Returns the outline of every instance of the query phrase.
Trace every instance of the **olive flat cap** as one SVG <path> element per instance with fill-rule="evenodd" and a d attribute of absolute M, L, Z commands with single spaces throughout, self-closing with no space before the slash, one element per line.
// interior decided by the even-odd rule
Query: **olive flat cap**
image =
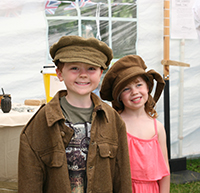
<path fill-rule="evenodd" d="M 93 65 L 107 69 L 113 57 L 113 53 L 111 48 L 109 48 L 107 44 L 93 37 L 89 38 L 85 38 L 78 36 L 64 36 L 60 38 L 58 42 L 54 43 L 50 48 L 50 54 L 53 59 L 53 63 L 57 64 L 57 61 L 64 62 L 80 62 L 89 64 Z"/>

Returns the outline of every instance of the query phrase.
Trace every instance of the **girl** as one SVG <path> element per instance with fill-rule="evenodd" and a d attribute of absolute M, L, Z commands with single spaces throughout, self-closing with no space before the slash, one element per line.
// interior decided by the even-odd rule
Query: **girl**
<path fill-rule="evenodd" d="M 120 114 L 126 125 L 129 150 L 129 154 L 131 167 L 132 189 L 133 193 L 170 193 L 170 178 L 169 167 L 166 143 L 166 134 L 163 126 L 157 119 L 157 114 L 154 108 L 161 94 L 165 84 L 161 76 L 153 70 L 146 72 L 145 69 L 147 68 L 142 58 L 136 55 L 128 55 L 117 61 L 109 70 L 106 74 L 103 81 L 100 93 L 102 99 L 111 101 L 113 106 Z M 154 78 L 157 82 L 154 98 L 150 95 L 154 85 Z"/>

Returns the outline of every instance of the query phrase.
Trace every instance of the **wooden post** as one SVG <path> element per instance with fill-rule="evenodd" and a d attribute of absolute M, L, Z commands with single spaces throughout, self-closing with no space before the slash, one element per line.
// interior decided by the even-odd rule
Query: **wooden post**
<path fill-rule="evenodd" d="M 164 60 L 169 60 L 170 43 L 170 0 L 164 0 Z M 169 65 L 164 65 L 164 78 L 165 80 L 169 80 Z"/>

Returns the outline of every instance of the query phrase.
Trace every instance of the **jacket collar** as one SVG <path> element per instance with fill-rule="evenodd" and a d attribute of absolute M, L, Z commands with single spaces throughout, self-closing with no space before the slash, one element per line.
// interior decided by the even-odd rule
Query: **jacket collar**
<path fill-rule="evenodd" d="M 60 103 L 59 98 L 60 98 L 67 95 L 67 91 L 65 90 L 61 90 L 63 91 L 58 91 L 51 101 L 48 103 L 47 103 L 45 111 L 48 126 L 50 127 L 56 122 L 60 120 L 65 120 L 64 116 L 60 107 Z M 108 115 L 105 104 L 104 104 L 98 96 L 93 93 L 91 95 L 92 100 L 94 104 L 94 109 L 93 111 L 97 113 L 99 111 L 103 111 L 105 115 L 105 117 L 108 123 Z"/>

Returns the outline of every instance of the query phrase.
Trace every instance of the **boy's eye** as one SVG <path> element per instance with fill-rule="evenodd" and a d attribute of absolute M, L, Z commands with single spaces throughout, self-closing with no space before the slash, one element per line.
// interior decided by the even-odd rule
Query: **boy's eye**
<path fill-rule="evenodd" d="M 142 84 L 140 83 L 138 83 L 137 86 L 138 87 L 142 86 Z"/>
<path fill-rule="evenodd" d="M 92 70 L 90 71 L 95 70 L 97 69 L 94 67 L 89 67 L 88 71 L 89 70 Z"/>
<path fill-rule="evenodd" d="M 71 70 L 78 70 L 78 67 L 71 67 Z"/>

